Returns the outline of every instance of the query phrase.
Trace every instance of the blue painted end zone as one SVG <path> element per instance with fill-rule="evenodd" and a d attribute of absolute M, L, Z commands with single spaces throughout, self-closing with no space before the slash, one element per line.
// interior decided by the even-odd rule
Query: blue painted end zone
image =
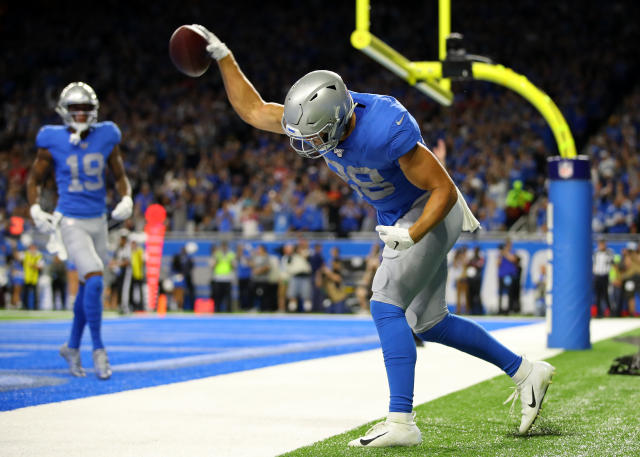
<path fill-rule="evenodd" d="M 22 407 L 172 383 L 293 362 L 378 348 L 379 342 L 373 322 L 369 319 L 342 319 L 278 316 L 239 317 L 229 316 L 156 317 L 106 319 L 103 325 L 103 336 L 114 372 L 110 381 L 99 381 L 92 372 L 91 345 L 87 330 L 82 343 L 82 361 L 88 372 L 86 378 L 75 378 L 68 374 L 66 363 L 58 354 L 58 348 L 68 337 L 70 323 L 58 321 L 35 322 L 31 321 L 0 322 L 0 410 L 10 410 Z M 498 320 L 478 319 L 479 324 L 490 331 L 508 327 L 536 323 L 540 320 Z"/>

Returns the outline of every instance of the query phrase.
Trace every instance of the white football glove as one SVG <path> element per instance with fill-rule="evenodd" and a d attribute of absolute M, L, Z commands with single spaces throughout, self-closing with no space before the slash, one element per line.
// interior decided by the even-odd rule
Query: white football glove
<path fill-rule="evenodd" d="M 53 255 L 57 255 L 60 260 L 65 261 L 67 260 L 68 256 L 67 252 L 61 237 L 60 229 L 58 227 L 53 234 L 52 232 L 46 245 L 46 248 L 49 253 Z"/>
<path fill-rule="evenodd" d="M 133 205 L 133 199 L 129 196 L 124 196 L 121 200 L 116 206 L 111 213 L 111 217 L 116 220 L 121 221 L 128 219 L 132 215 Z"/>
<path fill-rule="evenodd" d="M 200 32 L 203 37 L 207 40 L 208 44 L 206 48 L 207 52 L 216 60 L 219 60 L 227 56 L 230 52 L 229 48 L 213 33 L 203 26 L 198 24 L 192 24 L 192 26 L 196 31 Z"/>
<path fill-rule="evenodd" d="M 406 250 L 415 244 L 413 240 L 409 234 L 408 229 L 399 227 L 378 225 L 375 229 L 378 232 L 381 239 L 385 244 L 385 245 L 391 249 L 399 251 Z"/>
<path fill-rule="evenodd" d="M 41 209 L 40 205 L 36 203 L 30 207 L 30 215 L 33 220 L 36 227 L 39 231 L 47 233 L 54 232 L 58 221 L 56 217 L 52 214 L 44 211 Z"/>

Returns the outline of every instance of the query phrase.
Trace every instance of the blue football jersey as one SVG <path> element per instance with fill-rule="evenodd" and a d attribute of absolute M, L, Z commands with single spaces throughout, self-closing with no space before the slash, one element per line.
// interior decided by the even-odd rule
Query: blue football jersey
<path fill-rule="evenodd" d="M 41 128 L 36 139 L 36 147 L 49 150 L 53 158 L 56 182 L 58 193 L 58 201 L 56 210 L 69 217 L 86 218 L 98 217 L 105 213 L 106 207 L 105 167 L 109 156 L 115 146 L 121 142 L 121 132 L 115 123 L 107 121 L 94 124 L 87 136 L 76 145 L 69 142 L 70 132 L 66 126 L 56 125 L 46 125 Z"/>
<path fill-rule="evenodd" d="M 419 142 L 424 144 L 417 122 L 397 100 L 388 96 L 350 92 L 355 103 L 356 126 L 352 133 L 332 151 L 323 156 L 328 166 L 355 190 L 359 196 L 372 205 L 377 211 L 378 223 L 385 225 L 392 225 L 409 210 L 415 200 L 426 192 L 408 181 L 398 164 L 398 158 L 410 151 Z"/>

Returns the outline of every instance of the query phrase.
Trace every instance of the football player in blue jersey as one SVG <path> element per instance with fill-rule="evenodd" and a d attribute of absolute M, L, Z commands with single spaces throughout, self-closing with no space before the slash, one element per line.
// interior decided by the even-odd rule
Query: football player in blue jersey
<path fill-rule="evenodd" d="M 456 186 L 436 157 L 425 145 L 416 121 L 399 102 L 392 97 L 348 91 L 340 76 L 330 71 L 314 71 L 302 77 L 289 90 L 283 105 L 265 102 L 243 73 L 226 45 L 203 26 L 194 25 L 208 41 L 207 51 L 217 61 L 230 103 L 242 120 L 259 129 L 287 135 L 293 148 L 303 157 L 324 159 L 328 166 L 356 192 L 377 210 L 379 236 L 385 244 L 382 262 L 373 279 L 370 309 L 380 338 L 390 391 L 389 412 L 386 419 L 369 430 L 366 435 L 349 443 L 350 446 L 377 447 L 418 445 L 421 441 L 421 433 L 415 423 L 412 409 L 416 351 L 411 329 L 424 340 L 450 346 L 495 364 L 512 377 L 516 385 L 515 393 L 521 395 L 522 415 L 519 430 L 521 434 L 528 432 L 538 413 L 554 370 L 550 364 L 542 361 L 532 362 L 506 348 L 475 322 L 449 313 L 446 304 L 447 254 L 463 231 L 475 231 L 479 225 Z"/>
<path fill-rule="evenodd" d="M 106 180 L 105 165 L 109 164 L 121 200 L 111 212 L 112 219 L 125 220 L 131 216 L 133 206 L 130 183 L 126 175 L 119 147 L 121 133 L 117 125 L 109 121 L 97 122 L 99 103 L 94 90 L 84 82 L 74 82 L 65 87 L 61 93 L 56 109 L 66 125 L 44 125 L 36 137 L 37 154 L 27 181 L 27 191 L 31 216 L 38 230 L 59 235 L 65 252 L 78 270 L 80 285 L 74 304 L 74 316 L 70 338 L 60 349 L 61 356 L 66 360 L 73 375 L 79 377 L 86 376 L 82 366 L 79 348 L 85 324 L 89 326 L 93 347 L 93 363 L 96 376 L 100 379 L 110 379 L 111 369 L 101 336 L 103 271 L 107 256 Z M 54 172 L 58 195 L 57 206 L 54 213 L 45 212 L 39 205 L 40 185 L 51 168 Z"/>

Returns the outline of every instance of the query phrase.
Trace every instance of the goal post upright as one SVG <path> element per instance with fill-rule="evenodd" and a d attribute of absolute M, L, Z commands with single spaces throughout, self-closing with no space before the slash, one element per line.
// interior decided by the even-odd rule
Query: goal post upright
<path fill-rule="evenodd" d="M 451 32 L 451 0 L 439 0 L 438 9 L 438 15 L 439 19 L 438 24 L 438 33 L 439 41 L 438 45 L 439 51 L 439 61 L 444 61 L 447 57 L 446 41 Z M 451 91 L 451 80 L 447 78 L 440 79 L 440 86 L 446 90 Z"/>
<path fill-rule="evenodd" d="M 450 106 L 453 100 L 453 95 L 450 90 L 442 86 L 440 81 L 427 78 L 416 78 L 414 65 L 407 58 L 375 36 L 370 31 L 370 0 L 356 0 L 356 29 L 351 35 L 351 44 L 364 53 L 436 101 L 446 106 Z"/>

